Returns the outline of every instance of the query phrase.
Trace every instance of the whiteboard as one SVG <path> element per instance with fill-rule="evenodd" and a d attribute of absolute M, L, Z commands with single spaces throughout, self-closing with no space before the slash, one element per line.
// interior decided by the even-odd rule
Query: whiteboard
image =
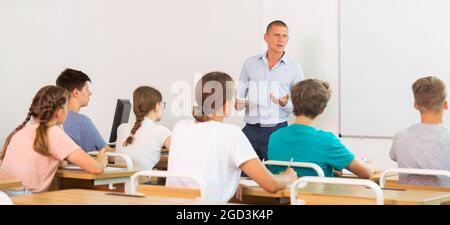
<path fill-rule="evenodd" d="M 425 76 L 432 75 L 439 76 L 449 87 L 450 83 L 450 12 L 450 1 L 446 0 L 341 0 L 340 5 L 340 133 L 344 136 L 377 137 L 391 137 L 398 131 L 420 121 L 420 113 L 413 108 L 413 96 L 411 86 L 416 79 Z M 446 112 L 444 124 L 448 126 L 450 119 L 450 113 Z"/>

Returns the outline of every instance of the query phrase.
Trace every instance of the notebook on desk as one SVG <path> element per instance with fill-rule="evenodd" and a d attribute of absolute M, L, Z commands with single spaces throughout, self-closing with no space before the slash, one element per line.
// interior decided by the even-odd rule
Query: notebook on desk
<path fill-rule="evenodd" d="M 247 187 L 260 187 L 260 185 L 255 181 L 251 179 L 241 179 L 239 182 L 239 184 Z M 290 184 L 286 187 L 289 188 L 291 187 L 291 184 Z"/>
<path fill-rule="evenodd" d="M 105 167 L 104 172 L 111 172 L 122 171 L 126 171 L 129 169 L 125 168 L 109 167 Z M 68 165 L 61 167 L 62 169 L 73 170 L 83 171 L 84 170 L 79 167 L 80 166 L 74 165 Z"/>

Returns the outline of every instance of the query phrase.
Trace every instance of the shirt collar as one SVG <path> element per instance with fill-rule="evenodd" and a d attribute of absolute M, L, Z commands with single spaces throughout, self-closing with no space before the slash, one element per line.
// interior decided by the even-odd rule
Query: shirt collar
<path fill-rule="evenodd" d="M 285 51 L 280 61 L 281 62 L 283 62 L 285 64 L 289 64 L 290 60 L 289 61 L 289 57 L 288 57 L 286 52 Z M 263 60 L 266 64 L 268 60 L 267 59 L 267 52 L 266 50 L 263 54 L 259 55 L 258 59 Z"/>
<path fill-rule="evenodd" d="M 143 122 L 147 123 L 152 125 L 156 123 L 150 119 L 146 117 L 145 116 Z"/>

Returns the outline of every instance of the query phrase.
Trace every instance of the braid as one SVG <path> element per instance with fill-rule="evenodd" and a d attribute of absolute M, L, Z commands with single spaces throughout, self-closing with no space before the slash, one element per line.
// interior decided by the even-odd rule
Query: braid
<path fill-rule="evenodd" d="M 39 125 L 36 131 L 36 137 L 34 141 L 34 148 L 36 152 L 45 156 L 50 156 L 48 136 L 47 131 L 49 128 L 48 123 L 53 119 L 55 114 L 58 109 L 64 106 L 67 101 L 68 96 L 66 90 L 62 88 L 53 86 L 48 86 L 42 90 L 41 96 L 38 101 L 37 107 L 39 112 L 36 116 L 39 121 Z"/>
<path fill-rule="evenodd" d="M 154 109 L 155 109 L 157 104 L 162 101 L 162 97 L 160 92 L 152 87 L 146 86 L 141 86 L 136 89 L 133 93 L 133 111 L 136 117 L 136 120 L 131 132 L 130 136 L 124 141 L 123 146 L 125 147 L 133 143 L 134 139 L 134 135 L 141 126 L 146 116 Z"/>
<path fill-rule="evenodd" d="M 51 113 L 48 107 L 41 112 L 41 117 L 39 121 L 39 125 L 37 129 L 36 130 L 36 137 L 34 143 L 34 147 L 35 151 L 43 155 L 49 156 L 47 135 L 47 131 L 48 127 L 47 124 L 51 118 Z"/>
<path fill-rule="evenodd" d="M 30 121 L 31 117 L 34 113 L 30 110 L 27 115 L 26 119 L 16 128 L 8 135 L 3 146 L 2 151 L 0 154 L 0 160 L 3 160 L 5 156 L 7 148 L 11 140 L 15 133 L 16 133 L 25 127 L 26 124 Z"/>
<path fill-rule="evenodd" d="M 131 135 L 127 138 L 123 145 L 124 145 L 124 147 L 128 146 L 128 145 L 133 143 L 134 139 L 134 136 L 137 131 L 141 126 L 144 119 L 144 116 L 137 116 L 136 119 L 134 126 L 131 131 Z"/>
<path fill-rule="evenodd" d="M 49 128 L 47 124 L 48 123 L 43 123 L 41 122 L 38 127 L 36 131 L 36 137 L 34 143 L 34 147 L 35 151 L 41 154 L 46 156 L 50 156 L 49 149 L 48 151 L 48 146 L 47 129 Z"/>

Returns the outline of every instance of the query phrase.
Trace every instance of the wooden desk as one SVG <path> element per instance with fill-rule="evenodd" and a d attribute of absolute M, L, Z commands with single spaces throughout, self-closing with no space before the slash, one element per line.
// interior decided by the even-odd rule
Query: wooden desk
<path fill-rule="evenodd" d="M 317 184 L 311 183 L 304 188 L 299 190 L 298 198 L 305 200 L 306 204 L 322 205 L 323 204 L 374 204 L 375 202 L 375 194 L 370 189 L 360 186 L 348 186 L 329 184 Z M 383 192 L 385 200 L 385 204 L 390 205 L 432 204 L 439 204 L 450 201 L 450 193 L 433 191 L 415 190 L 394 190 L 384 189 Z M 268 192 L 260 187 L 244 187 L 242 190 L 244 200 L 243 203 L 255 203 L 255 198 L 265 199 L 270 198 L 275 199 L 280 204 L 284 204 L 289 201 L 290 195 L 290 190 L 289 188 L 273 193 Z"/>
<path fill-rule="evenodd" d="M 156 196 L 173 197 L 185 198 L 194 199 L 198 197 L 200 197 L 200 190 L 198 189 L 184 188 L 168 187 L 159 185 L 138 185 L 137 187 L 137 191 L 138 193 L 142 193 L 146 195 Z"/>
<path fill-rule="evenodd" d="M 116 184 L 124 183 L 124 189 L 125 193 L 130 193 L 131 189 L 131 176 L 138 171 L 136 170 L 126 170 L 118 171 L 104 172 L 100 174 L 91 174 L 84 171 L 78 170 L 58 169 L 55 175 L 55 185 L 57 190 L 61 189 L 78 188 L 94 189 L 95 186 L 103 185 Z"/>
<path fill-rule="evenodd" d="M 305 200 L 306 204 L 352 204 L 350 205 L 359 204 L 375 204 L 375 194 L 368 188 L 360 186 L 347 186 L 332 184 L 315 184 L 311 183 L 304 188 L 299 190 L 298 198 Z M 443 192 L 416 190 L 395 190 L 383 189 L 384 200 L 386 205 L 428 205 L 439 204 L 450 201 L 450 193 Z M 284 195 L 286 196 L 290 195 L 290 190 L 284 190 Z"/>
<path fill-rule="evenodd" d="M 0 178 L 0 189 L 15 188 L 23 187 L 22 186 L 22 182 L 19 180 L 12 179 L 8 179 Z"/>
<path fill-rule="evenodd" d="M 378 184 L 379 184 L 379 182 L 381 175 L 382 172 L 380 171 L 381 172 L 377 172 L 371 175 L 368 179 L 369 180 L 370 180 Z M 351 178 L 360 179 L 357 175 L 353 174 L 343 174 L 340 176 L 335 177 L 338 178 Z M 395 174 L 388 174 L 387 178 L 388 177 L 395 176 Z"/>
<path fill-rule="evenodd" d="M 274 193 L 271 193 L 265 190 L 261 187 L 245 187 L 243 188 L 242 189 L 242 193 L 243 201 L 238 200 L 234 197 L 230 202 L 235 203 L 253 204 L 276 205 L 283 205 L 290 204 L 290 200 L 288 196 L 285 196 L 284 190 L 278 191 Z"/>
<path fill-rule="evenodd" d="M 109 192 L 91 190 L 75 189 L 71 189 L 67 190 L 62 190 L 29 195 L 12 197 L 13 203 L 17 205 L 167 205 L 190 204 L 201 204 L 196 201 L 191 199 L 154 196 L 135 197 L 111 195 L 105 194 Z"/>
<path fill-rule="evenodd" d="M 450 187 L 442 186 L 430 186 L 414 185 L 404 184 L 400 184 L 398 174 L 394 174 L 396 175 L 385 180 L 385 187 L 388 188 L 399 189 L 418 190 L 432 191 L 445 192 L 450 192 Z"/>

